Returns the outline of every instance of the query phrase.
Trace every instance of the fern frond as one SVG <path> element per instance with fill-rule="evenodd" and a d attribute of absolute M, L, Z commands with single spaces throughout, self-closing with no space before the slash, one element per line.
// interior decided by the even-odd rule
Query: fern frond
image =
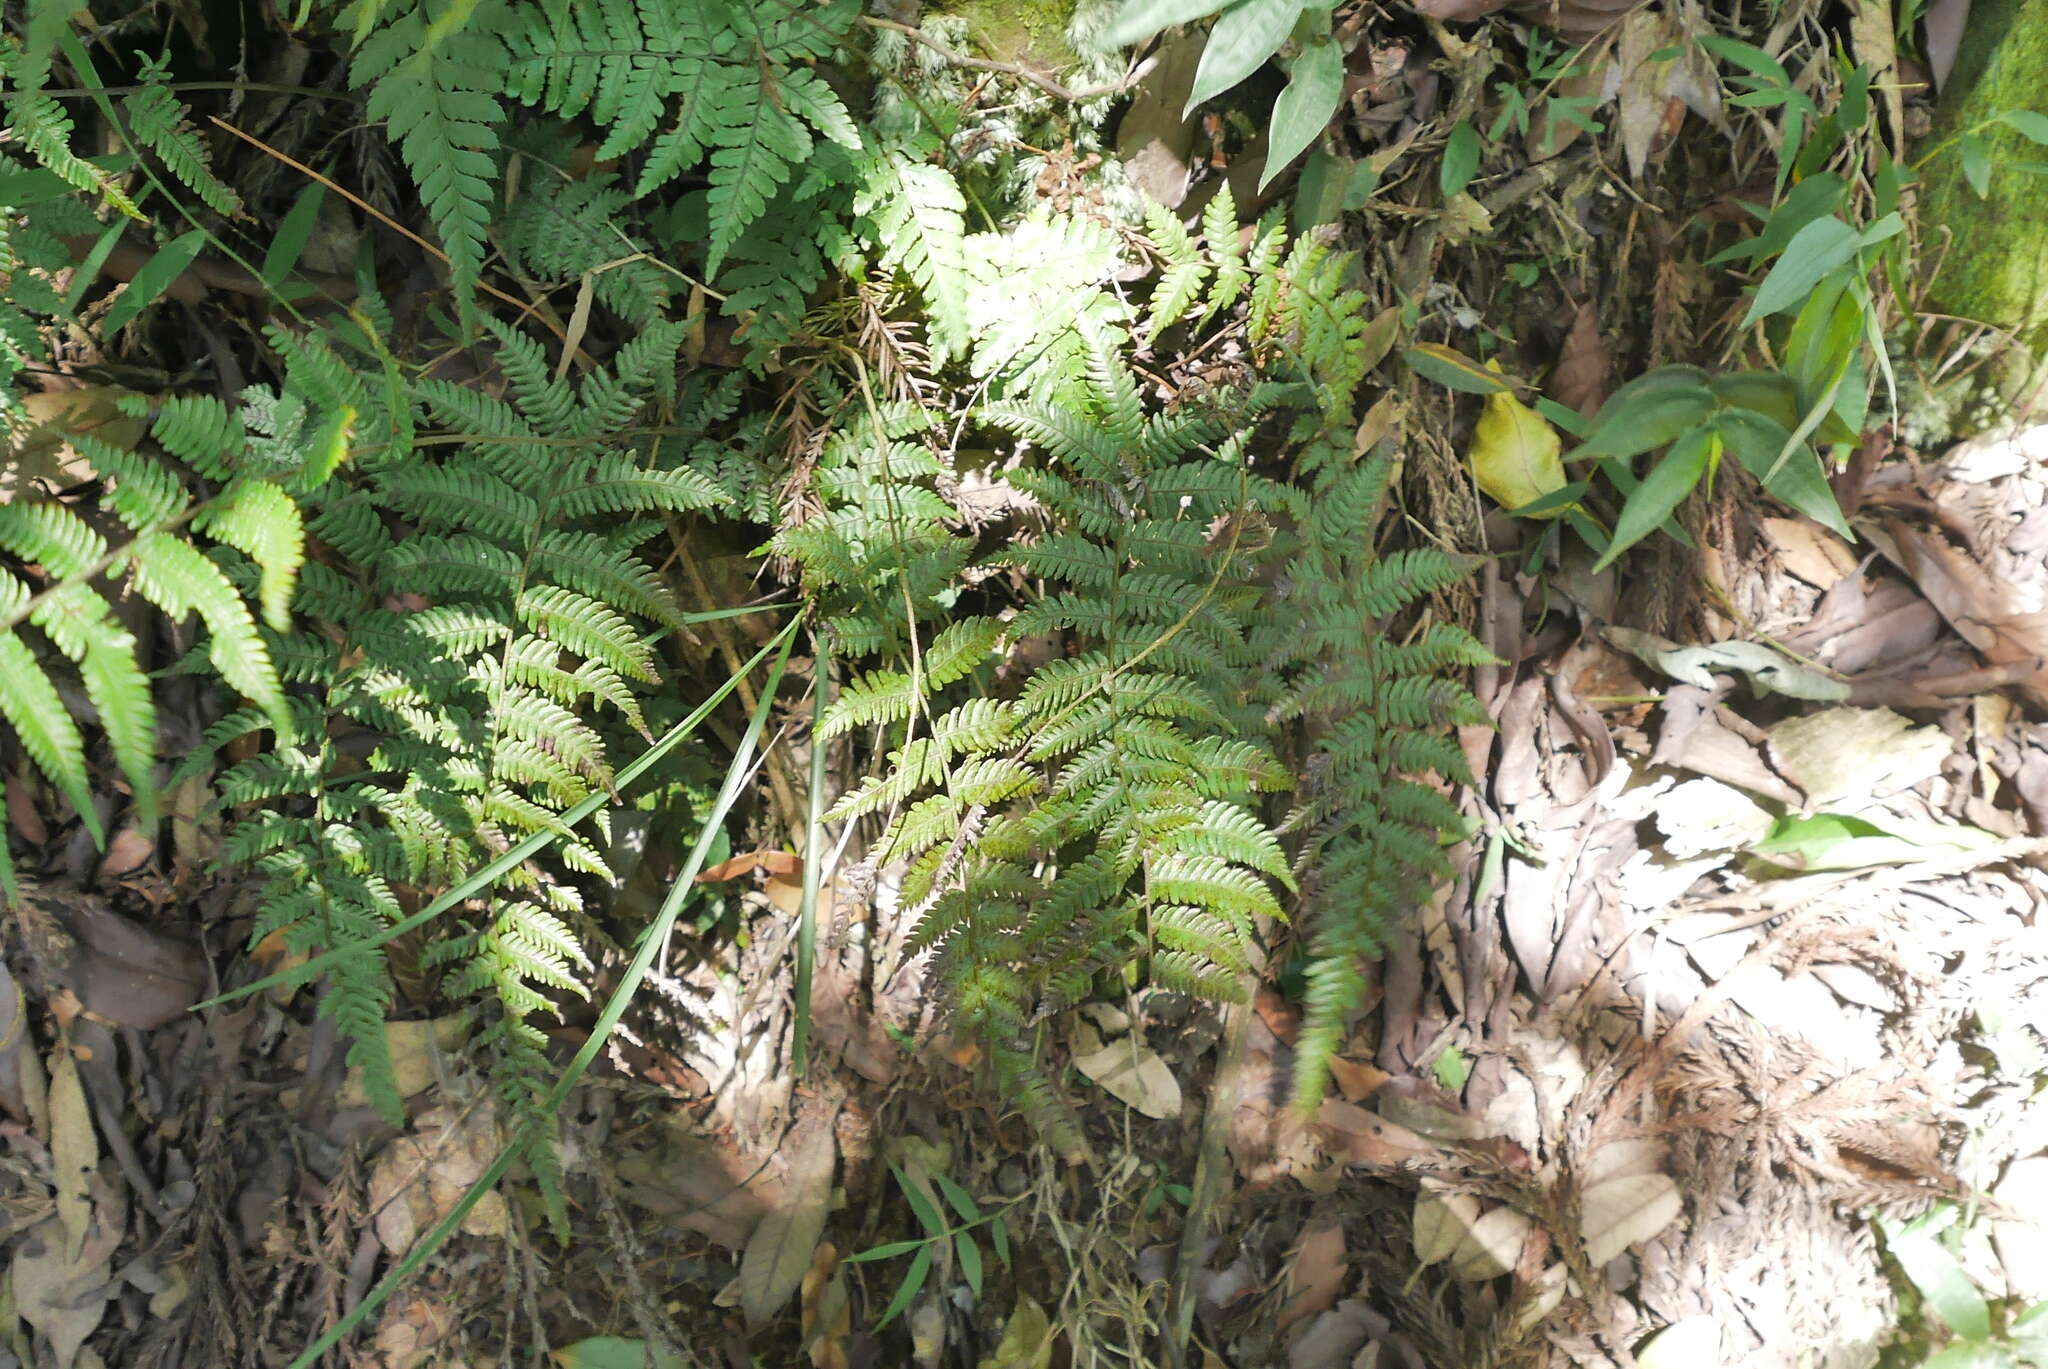
<path fill-rule="evenodd" d="M 173 176 L 215 212 L 227 218 L 240 214 L 242 207 L 239 197 L 214 173 L 208 153 L 189 124 L 189 110 L 161 83 L 163 72 L 152 64 L 142 72 L 143 87 L 124 98 L 123 108 L 131 135 L 160 159 Z"/>

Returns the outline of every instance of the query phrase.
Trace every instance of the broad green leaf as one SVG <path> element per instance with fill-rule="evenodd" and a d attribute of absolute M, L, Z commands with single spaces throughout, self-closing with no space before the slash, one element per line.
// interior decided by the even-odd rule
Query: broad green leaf
<path fill-rule="evenodd" d="M 1508 377 L 1487 369 L 1457 350 L 1440 343 L 1416 343 L 1406 351 L 1405 358 L 1411 370 L 1424 378 L 1460 392 L 1487 395 L 1507 393 L 1515 387 Z"/>
<path fill-rule="evenodd" d="M 1344 71 L 1342 51 L 1332 39 L 1309 42 L 1293 63 L 1289 82 L 1276 99 L 1273 109 L 1266 168 L 1260 183 L 1262 189 L 1320 135 L 1341 103 Z"/>
<path fill-rule="evenodd" d="M 1716 417 L 1715 427 L 1727 449 L 1780 501 L 1854 542 L 1854 536 L 1842 515 L 1816 453 L 1802 443 L 1785 458 L 1791 434 L 1783 425 L 1749 409 L 1726 409 Z"/>
<path fill-rule="evenodd" d="M 1273 56 L 1287 40 L 1303 7 L 1300 0 L 1239 0 L 1218 18 L 1208 37 L 1184 111 L 1184 118 L 1203 102 L 1236 86 Z"/>
<path fill-rule="evenodd" d="M 1797 425 L 1802 413 L 1798 386 L 1790 377 L 1778 372 L 1750 371 L 1717 376 L 1708 385 L 1724 405 L 1750 409 L 1763 414 L 1789 429 Z"/>
<path fill-rule="evenodd" d="M 121 295 L 108 310 L 103 323 L 104 332 L 110 336 L 138 316 L 182 275 L 206 244 L 207 238 L 203 231 L 195 229 L 175 239 L 157 252 L 137 271 Z"/>
<path fill-rule="evenodd" d="M 1129 45 L 1171 26 L 1189 23 L 1215 13 L 1225 7 L 1229 0 L 1128 0 L 1103 36 L 1103 41 L 1115 45 Z"/>
<path fill-rule="evenodd" d="M 1991 1328 L 1989 1309 L 1980 1290 L 1952 1254 L 1929 1234 L 1909 1232 L 1888 1236 L 1886 1246 L 1930 1308 L 1957 1334 L 1974 1341 L 1988 1338 Z"/>
<path fill-rule="evenodd" d="M 1567 458 L 1575 460 L 1591 457 L 1626 458 L 1663 446 L 1705 419 L 1718 408 L 1718 400 L 1710 386 L 1691 379 L 1688 368 L 1665 368 L 1676 373 L 1664 379 L 1658 372 L 1640 379 L 1646 381 L 1659 376 L 1658 384 L 1644 386 L 1635 381 L 1612 395 L 1596 417 L 1593 434 Z"/>
<path fill-rule="evenodd" d="M 1790 78 L 1783 67 L 1762 50 L 1740 41 L 1713 34 L 1702 34 L 1697 40 L 1700 45 L 1716 56 L 1757 76 L 1785 85 L 1790 85 Z"/>
<path fill-rule="evenodd" d="M 277 290 L 298 262 L 317 222 L 326 188 L 316 182 L 303 189 L 279 224 L 266 251 L 258 275 L 268 289 Z"/>
<path fill-rule="evenodd" d="M 970 1232 L 962 1231 L 955 1235 L 955 1248 L 963 1277 L 974 1294 L 979 1297 L 982 1291 L 983 1263 L 978 1245 Z"/>
<path fill-rule="evenodd" d="M 1815 220 L 1834 213 L 1842 202 L 1846 187 L 1844 179 L 1835 173 L 1823 172 L 1806 178 L 1793 188 L 1775 210 L 1771 211 L 1758 235 L 1728 248 L 1709 259 L 1709 264 L 1760 257 L 1771 257 L 1782 251 L 1799 231 Z"/>
<path fill-rule="evenodd" d="M 1997 115 L 1998 120 L 2017 131 L 2024 137 L 2037 144 L 2048 145 L 2048 114 L 2030 110 L 2006 110 Z"/>
<path fill-rule="evenodd" d="M 1962 135 L 1958 146 L 1964 177 L 1979 198 L 1987 197 L 1992 166 L 1989 145 L 1981 135 L 1971 132 Z"/>
<path fill-rule="evenodd" d="M 970 1195 L 953 1180 L 942 1174 L 933 1174 L 934 1183 L 948 1203 L 960 1217 L 963 1222 L 971 1224 L 981 1220 L 981 1213 Z"/>
<path fill-rule="evenodd" d="M 876 1324 L 876 1330 L 880 1330 L 905 1310 L 921 1288 L 928 1274 L 932 1260 L 932 1245 L 927 1243 L 922 1246 L 906 1271 L 904 1278 L 880 1320 Z"/>
<path fill-rule="evenodd" d="M 1573 481 L 1523 506 L 1507 509 L 1512 516 L 1528 518 L 1554 517 L 1573 507 L 1585 494 L 1589 487 L 1587 481 Z"/>
<path fill-rule="evenodd" d="M 1849 271 L 1840 271 L 1822 280 L 1797 314 L 1783 353 L 1802 395 L 1815 399 L 1839 370 L 1842 360 L 1854 351 L 1861 338 L 1863 327 L 1861 299 L 1849 288 Z"/>
<path fill-rule="evenodd" d="M 655 1369 L 684 1369 L 685 1361 L 658 1345 L 650 1346 L 642 1340 L 597 1335 L 548 1353 L 561 1369 L 646 1369 L 650 1349 Z"/>
<path fill-rule="evenodd" d="M 1858 231 L 1833 216 L 1817 219 L 1803 227 L 1793 238 L 1758 289 L 1744 320 L 1745 327 L 1757 320 L 1795 307 L 1804 301 L 1823 278 L 1852 259 L 1859 245 Z"/>
<path fill-rule="evenodd" d="M 1503 508 L 1522 509 L 1567 484 L 1560 456 L 1561 442 L 1556 432 L 1537 412 L 1507 392 L 1489 395 L 1475 429 L 1469 457 L 1478 487 Z"/>
<path fill-rule="evenodd" d="M 845 1257 L 842 1262 L 847 1264 L 867 1262 L 889 1258 L 925 1247 L 929 1244 L 929 1238 L 889 1242 Z"/>
<path fill-rule="evenodd" d="M 1450 131 L 1439 170 L 1440 189 L 1446 200 L 1464 191 L 1476 174 L 1481 154 L 1481 143 L 1478 133 L 1470 123 L 1461 121 Z"/>
<path fill-rule="evenodd" d="M 1616 521 L 1613 537 L 1593 569 L 1596 573 L 1611 564 L 1625 550 L 1654 531 L 1668 519 L 1699 482 L 1719 453 L 1720 440 L 1711 425 L 1702 424 L 1679 437 L 1629 496 Z"/>

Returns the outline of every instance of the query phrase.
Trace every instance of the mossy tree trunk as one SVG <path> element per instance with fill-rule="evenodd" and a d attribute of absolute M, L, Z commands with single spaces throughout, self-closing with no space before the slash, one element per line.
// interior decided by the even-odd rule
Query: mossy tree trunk
<path fill-rule="evenodd" d="M 1926 259 L 1938 265 L 1932 301 L 1945 312 L 2014 329 L 2036 359 L 2048 350 L 2048 176 L 2017 169 L 2019 162 L 2048 163 L 2048 149 L 2029 142 L 2011 128 L 1988 123 L 2005 111 L 2028 110 L 2048 116 L 2048 0 L 1976 0 L 1926 148 L 1938 149 L 1925 168 L 1921 218 Z M 1974 130 L 1987 141 L 1991 164 L 1988 195 L 1978 196 L 1965 175 L 1959 139 Z"/>

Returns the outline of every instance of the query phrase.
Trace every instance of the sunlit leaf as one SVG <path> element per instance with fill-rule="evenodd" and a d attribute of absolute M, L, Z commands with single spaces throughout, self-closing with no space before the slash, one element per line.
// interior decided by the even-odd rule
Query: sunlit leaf
<path fill-rule="evenodd" d="M 1680 436 L 1629 496 L 1617 519 L 1612 540 L 1594 568 L 1596 572 L 1608 566 L 1627 548 L 1653 532 L 1667 520 L 1701 480 L 1720 449 L 1720 439 L 1711 426 L 1701 425 Z"/>
<path fill-rule="evenodd" d="M 1344 67 L 1341 51 L 1335 42 L 1327 39 L 1307 44 L 1294 62 L 1289 82 L 1274 102 L 1266 168 L 1260 183 L 1262 189 L 1319 136 L 1337 110 L 1342 98 Z"/>
<path fill-rule="evenodd" d="M 1303 7 L 1300 0 L 1239 0 L 1219 17 L 1209 33 L 1184 112 L 1184 118 L 1203 102 L 1236 86 L 1273 56 L 1287 40 Z"/>
<path fill-rule="evenodd" d="M 1561 442 L 1555 430 L 1537 412 L 1508 393 L 1490 394 L 1474 431 L 1469 457 L 1475 479 L 1482 491 L 1505 508 L 1520 509 L 1562 488 L 1567 483 L 1560 457 Z"/>

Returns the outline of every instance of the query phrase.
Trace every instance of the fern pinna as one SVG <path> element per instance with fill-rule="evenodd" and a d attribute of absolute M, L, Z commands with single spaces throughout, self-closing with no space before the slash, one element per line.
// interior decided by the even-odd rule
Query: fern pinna
<path fill-rule="evenodd" d="M 1043 451 L 1044 464 L 1010 477 L 1044 507 L 1048 530 L 1007 558 L 1017 571 L 1046 583 L 1046 596 L 1008 623 L 968 618 L 941 631 L 920 660 L 920 677 L 876 671 L 848 686 L 827 716 L 827 736 L 864 723 L 911 723 L 924 696 L 968 674 L 994 647 L 1049 632 L 1065 636 L 1070 654 L 1037 669 L 1015 699 L 973 698 L 910 729 L 885 771 L 840 800 L 835 817 L 893 812 L 875 858 L 906 863 L 901 896 L 922 919 L 913 944 L 938 948 L 943 980 L 964 1018 L 984 1033 L 1028 1109 L 1055 1126 L 1058 1112 L 1027 1044 L 1034 1021 L 1085 997 L 1096 974 L 1145 955 L 1157 982 L 1212 998 L 1233 998 L 1254 955 L 1256 920 L 1282 914 L 1275 887 L 1293 884 L 1284 851 L 1258 815 L 1258 795 L 1288 785 L 1289 775 L 1259 737 L 1244 686 L 1253 662 L 1247 635 L 1266 486 L 1246 469 L 1242 434 L 1207 412 L 1147 415 L 1113 333 L 1087 331 L 1088 400 L 1074 408 L 1022 401 L 991 406 L 983 417 Z"/>
<path fill-rule="evenodd" d="M 350 1035 L 372 1097 L 388 1111 L 399 1105 L 381 1030 L 392 990 L 382 951 L 362 944 L 406 911 L 405 901 L 436 890 L 534 832 L 554 832 L 565 873 L 522 865 L 425 951 L 426 966 L 452 968 L 452 988 L 498 1004 L 486 1036 L 497 1048 L 501 1086 L 515 1115 L 533 1109 L 546 1080 L 536 1013 L 552 1009 L 549 993 L 581 994 L 583 896 L 574 875 L 610 879 L 603 816 L 571 830 L 560 815 L 613 781 L 603 716 L 646 736 L 639 694 L 661 674 L 652 636 L 681 622 L 667 587 L 636 551 L 665 513 L 703 508 L 719 497 L 709 480 L 625 432 L 649 393 L 672 393 L 679 325 L 653 326 L 576 385 L 555 376 L 539 344 L 509 327 L 493 324 L 506 398 L 434 379 L 415 381 L 392 414 L 366 386 L 348 396 L 368 410 L 365 429 L 404 432 L 415 410 L 461 439 L 443 448 L 396 443 L 358 456 L 347 484 L 315 503 L 310 531 L 350 569 L 308 566 L 298 607 L 321 628 L 277 645 L 293 679 L 307 687 L 274 751 L 236 764 L 218 782 L 224 802 L 245 807 L 226 854 L 267 878 L 258 936 L 279 930 L 296 951 L 359 949 L 335 962 L 326 1008 Z M 326 348 L 299 340 L 294 389 L 309 388 Z M 219 747 L 265 724 L 248 714 L 227 718 L 209 738 Z M 549 1155 L 534 1157 L 545 1184 L 551 1174 Z"/>

